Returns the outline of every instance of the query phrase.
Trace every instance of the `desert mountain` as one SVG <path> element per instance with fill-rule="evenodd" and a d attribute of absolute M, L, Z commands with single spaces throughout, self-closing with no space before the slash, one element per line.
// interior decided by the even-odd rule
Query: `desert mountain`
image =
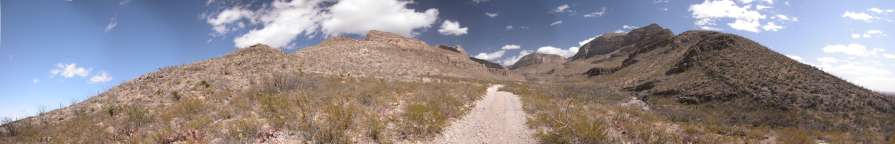
<path fill-rule="evenodd" d="M 656 24 L 652 24 L 626 33 L 616 33 L 604 34 L 585 45 L 567 62 L 551 73 L 537 73 L 542 77 L 553 77 L 562 81 L 583 81 L 629 92 L 645 102 L 657 111 L 667 115 L 697 115 L 701 113 L 726 114 L 721 116 L 706 114 L 694 119 L 704 119 L 710 117 L 718 117 L 722 123 L 780 126 L 790 126 L 795 125 L 826 130 L 841 129 L 880 128 L 891 130 L 895 120 L 879 118 L 895 116 L 895 99 L 855 85 L 808 65 L 800 63 L 748 39 L 736 35 L 710 31 L 689 31 L 676 35 Z M 530 68 L 521 64 L 515 70 Z"/>
<path fill-rule="evenodd" d="M 85 101 L 0 126 L 0 143 L 28 142 L 45 143 L 90 143 L 94 142 L 155 143 L 189 142 L 208 143 L 234 142 L 279 143 L 340 143 L 395 142 L 430 137 L 451 118 L 458 117 L 470 103 L 485 92 L 485 82 L 522 79 L 504 68 L 472 60 L 460 46 L 432 46 L 422 41 L 386 32 L 370 31 L 364 40 L 359 40 L 343 37 L 335 37 L 292 53 L 285 53 L 275 48 L 259 45 L 239 49 L 232 53 L 196 63 L 164 68 L 125 82 Z M 371 124 L 378 126 L 373 129 L 366 127 Z M 352 133 L 369 133 L 356 136 Z"/>

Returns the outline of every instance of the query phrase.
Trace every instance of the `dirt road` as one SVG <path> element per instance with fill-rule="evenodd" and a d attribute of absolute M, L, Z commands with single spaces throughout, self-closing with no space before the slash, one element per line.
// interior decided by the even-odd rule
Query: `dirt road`
<path fill-rule="evenodd" d="M 503 85 L 495 85 L 488 88 L 486 96 L 481 100 L 477 101 L 474 108 L 466 115 L 459 120 L 454 122 L 445 130 L 441 136 L 437 137 L 433 143 L 466 144 L 479 144 L 483 143 L 494 144 L 522 144 L 537 143 L 532 136 L 534 131 L 530 129 L 525 125 L 526 119 L 526 115 L 522 109 L 521 101 L 517 95 L 511 93 L 497 90 Z"/>

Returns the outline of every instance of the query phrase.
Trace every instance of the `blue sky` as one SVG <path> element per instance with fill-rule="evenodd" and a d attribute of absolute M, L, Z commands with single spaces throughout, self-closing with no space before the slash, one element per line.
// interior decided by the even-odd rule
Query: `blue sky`
<path fill-rule="evenodd" d="M 507 64 L 526 54 L 537 52 L 566 55 L 573 54 L 581 42 L 603 33 L 622 32 L 652 23 L 657 23 L 677 33 L 695 29 L 706 29 L 738 34 L 756 41 L 774 50 L 868 88 L 880 91 L 895 91 L 895 40 L 887 34 L 895 32 L 895 2 L 873 1 L 844 1 L 822 0 L 813 1 L 757 0 L 650 0 L 618 1 L 576 0 L 420 0 L 412 2 L 395 0 L 325 0 L 241 2 L 237 1 L 167 0 L 106 0 L 98 1 L 76 0 L 2 0 L 0 6 L 0 65 L 0 117 L 19 117 L 32 115 L 40 109 L 49 110 L 88 98 L 116 85 L 163 67 L 190 63 L 223 55 L 241 46 L 263 43 L 293 51 L 312 45 L 329 36 L 344 35 L 358 37 L 368 30 L 384 30 L 422 39 L 432 44 L 460 44 L 473 56 Z"/>

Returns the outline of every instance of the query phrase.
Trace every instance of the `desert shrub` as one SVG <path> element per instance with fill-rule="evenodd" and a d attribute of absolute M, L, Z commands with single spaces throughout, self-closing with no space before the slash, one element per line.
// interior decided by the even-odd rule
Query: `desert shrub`
<path fill-rule="evenodd" d="M 242 143 L 249 143 L 253 142 L 254 138 L 255 138 L 256 134 L 260 132 L 261 123 L 255 120 L 251 119 L 239 119 L 232 124 L 228 130 L 229 135 L 228 137 L 233 139 L 230 141 L 238 141 Z"/>
<path fill-rule="evenodd" d="M 286 125 L 287 121 L 294 119 L 293 108 L 286 96 L 282 95 L 265 94 L 257 97 L 260 102 L 260 106 L 262 111 L 262 115 L 267 119 L 271 121 L 273 127 L 280 128 Z"/>
<path fill-rule="evenodd" d="M 405 135 L 416 136 L 421 136 L 433 134 L 440 132 L 448 117 L 442 113 L 438 108 L 424 104 L 411 104 L 406 107 L 406 111 L 403 115 L 406 127 L 401 130 L 405 132 Z"/>

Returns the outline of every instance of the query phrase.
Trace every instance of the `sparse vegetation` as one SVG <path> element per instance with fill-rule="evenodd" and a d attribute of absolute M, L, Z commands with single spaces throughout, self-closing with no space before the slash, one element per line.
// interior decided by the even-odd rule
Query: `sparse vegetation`
<path fill-rule="evenodd" d="M 283 73 L 260 81 L 259 84 L 244 91 L 223 92 L 208 88 L 215 85 L 214 81 L 198 81 L 199 90 L 209 91 L 212 95 L 194 95 L 190 92 L 177 91 L 159 94 L 178 97 L 165 106 L 151 109 L 139 104 L 104 106 L 101 111 L 89 111 L 84 107 L 75 107 L 80 114 L 73 118 L 60 120 L 49 120 L 46 125 L 36 119 L 28 119 L 3 125 L 4 132 L 0 142 L 50 142 L 71 143 L 94 142 L 157 143 L 177 142 L 213 143 L 226 141 L 248 143 L 270 141 L 276 139 L 288 139 L 301 140 L 317 143 L 355 143 L 359 142 L 390 143 L 423 139 L 435 136 L 447 125 L 449 119 L 459 117 L 468 110 L 467 106 L 484 94 L 486 85 L 481 82 L 455 79 L 448 83 L 403 82 L 364 78 L 344 78 L 313 75 Z"/>

